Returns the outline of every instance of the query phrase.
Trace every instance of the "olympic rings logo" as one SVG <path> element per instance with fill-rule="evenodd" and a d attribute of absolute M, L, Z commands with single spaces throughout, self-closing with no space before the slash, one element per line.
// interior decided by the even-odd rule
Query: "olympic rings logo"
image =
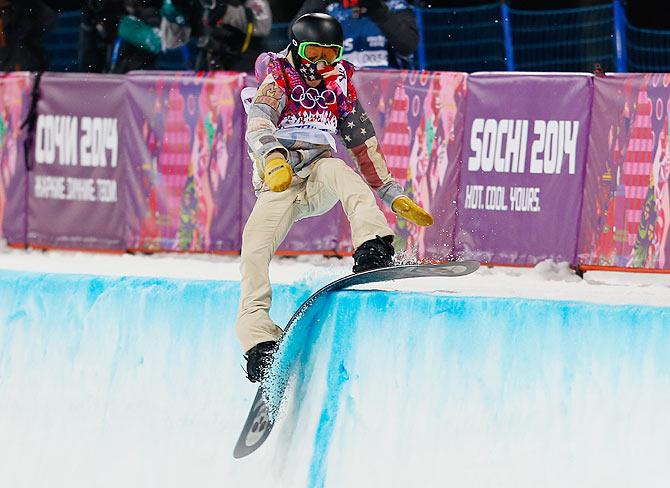
<path fill-rule="evenodd" d="M 301 106 L 306 109 L 312 109 L 318 106 L 323 109 L 327 109 L 328 105 L 332 105 L 336 103 L 336 93 L 332 90 L 328 89 L 320 93 L 316 88 L 311 87 L 306 90 L 303 86 L 299 85 L 293 88 L 291 95 L 291 99 L 296 102 L 300 103 Z"/>

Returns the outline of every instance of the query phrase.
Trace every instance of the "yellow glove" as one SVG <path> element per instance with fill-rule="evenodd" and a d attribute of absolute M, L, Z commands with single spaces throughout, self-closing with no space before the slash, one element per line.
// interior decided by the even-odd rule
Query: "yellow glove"
<path fill-rule="evenodd" d="M 427 212 L 419 206 L 408 197 L 403 195 L 394 200 L 392 204 L 392 209 L 393 211 L 407 220 L 421 226 L 429 226 L 433 224 L 433 217 Z"/>
<path fill-rule="evenodd" d="M 276 153 L 271 155 L 266 163 L 264 173 L 264 179 L 271 191 L 276 192 L 282 192 L 288 188 L 292 179 L 292 169 L 283 155 L 277 154 Z"/>

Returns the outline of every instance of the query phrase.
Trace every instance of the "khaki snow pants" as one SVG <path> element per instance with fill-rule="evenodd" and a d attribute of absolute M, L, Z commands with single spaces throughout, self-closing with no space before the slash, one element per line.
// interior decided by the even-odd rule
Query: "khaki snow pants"
<path fill-rule="evenodd" d="M 241 256 L 241 293 L 236 331 L 245 352 L 257 344 L 266 341 L 277 341 L 284 332 L 270 320 L 268 312 L 271 306 L 271 286 L 269 276 L 269 266 L 272 256 L 287 234 L 295 221 L 305 217 L 320 215 L 331 209 L 339 199 L 351 225 L 352 241 L 354 248 L 378 235 L 383 237 L 393 234 L 376 202 L 373 192 L 360 176 L 340 158 L 325 158 L 311 164 L 311 175 L 305 180 L 294 175 L 291 185 L 283 192 L 262 191 L 244 228 Z"/>

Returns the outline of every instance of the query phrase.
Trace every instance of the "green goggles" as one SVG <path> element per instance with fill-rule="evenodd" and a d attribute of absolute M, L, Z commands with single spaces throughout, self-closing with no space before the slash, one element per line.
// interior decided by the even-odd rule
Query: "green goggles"
<path fill-rule="evenodd" d="M 343 46 L 339 45 L 326 45 L 315 42 L 301 42 L 298 47 L 298 55 L 302 58 L 313 63 L 316 63 L 320 61 L 324 61 L 328 64 L 332 64 L 342 59 L 343 51 Z"/>

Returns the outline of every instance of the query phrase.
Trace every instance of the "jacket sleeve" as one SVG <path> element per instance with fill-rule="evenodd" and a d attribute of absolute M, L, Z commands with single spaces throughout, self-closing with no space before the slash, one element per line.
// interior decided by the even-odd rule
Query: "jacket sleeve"
<path fill-rule="evenodd" d="M 401 56 L 408 56 L 414 53 L 418 47 L 419 37 L 415 14 L 412 9 L 408 9 L 397 11 L 390 11 L 384 4 L 384 7 L 370 13 L 370 17 L 377 25 L 387 39 L 389 45 Z"/>
<path fill-rule="evenodd" d="M 297 19 L 301 16 L 307 13 L 326 13 L 326 8 L 328 4 L 332 3 L 332 0 L 306 0 L 298 12 L 294 17 L 290 24 L 291 24 Z"/>
<path fill-rule="evenodd" d="M 288 151 L 275 137 L 279 117 L 286 104 L 286 96 L 283 89 L 276 82 L 269 73 L 261 84 L 249 109 L 245 138 L 254 159 L 259 168 L 261 174 L 268 154 L 274 151 L 280 151 L 288 160 Z"/>
<path fill-rule="evenodd" d="M 269 35 L 272 25 L 272 16 L 270 6 L 267 0 L 246 0 L 243 5 L 236 6 L 228 5 L 222 22 L 231 26 L 244 33 L 247 31 L 247 25 L 250 20 L 253 27 L 253 36 L 262 37 Z"/>
<path fill-rule="evenodd" d="M 382 201 L 391 208 L 394 200 L 403 195 L 403 191 L 399 184 L 395 181 L 388 169 L 382 149 L 377 139 L 373 125 L 360 102 L 356 98 L 352 111 L 346 116 L 340 119 L 338 129 L 344 143 L 357 165 L 360 173 L 372 189 L 376 191 Z"/>

